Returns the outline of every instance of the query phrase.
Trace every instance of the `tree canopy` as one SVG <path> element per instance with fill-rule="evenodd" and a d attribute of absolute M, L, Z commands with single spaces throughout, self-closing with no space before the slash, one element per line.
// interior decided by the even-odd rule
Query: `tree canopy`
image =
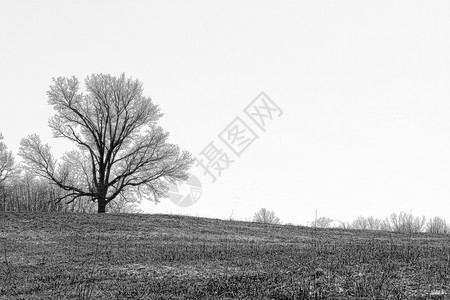
<path fill-rule="evenodd" d="M 60 77 L 55 79 L 48 92 L 48 103 L 54 107 L 55 115 L 48 121 L 55 137 L 67 139 L 77 145 L 76 149 L 66 153 L 59 162 L 53 157 L 47 144 L 43 144 L 38 135 L 31 135 L 21 141 L 19 154 L 24 160 L 28 168 L 36 174 L 48 179 L 67 193 L 56 201 L 66 200 L 73 201 L 80 198 L 85 198 L 98 202 L 98 213 L 106 212 L 106 206 L 117 197 L 143 197 L 155 201 L 167 195 L 168 184 L 180 180 L 186 180 L 188 176 L 187 172 L 193 161 L 188 151 L 181 151 L 177 145 L 168 143 L 168 133 L 156 124 L 162 114 L 158 106 L 148 97 L 143 96 L 143 83 L 136 79 L 126 78 L 124 73 L 119 77 L 102 74 L 87 76 L 85 81 L 86 93 L 81 92 L 78 79 L 74 77 L 68 78 Z"/>

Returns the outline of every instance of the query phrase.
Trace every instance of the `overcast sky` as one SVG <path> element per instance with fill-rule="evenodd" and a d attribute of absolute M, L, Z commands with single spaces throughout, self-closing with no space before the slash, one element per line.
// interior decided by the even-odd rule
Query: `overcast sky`
<path fill-rule="evenodd" d="M 202 196 L 192 207 L 180 208 L 166 198 L 157 205 L 144 201 L 141 208 L 150 213 L 181 213 L 197 216 L 246 219 L 262 207 L 275 211 L 282 221 L 303 224 L 314 219 L 314 213 L 343 221 L 350 221 L 360 215 L 381 217 L 402 210 L 429 217 L 437 215 L 450 219 L 450 1 L 203 1 L 2 1 L 0 5 L 0 129 L 9 148 L 17 153 L 20 139 L 35 132 L 59 154 L 69 145 L 53 138 L 47 122 L 52 113 L 46 94 L 53 77 L 76 75 L 83 83 L 86 76 L 95 73 L 121 74 L 140 79 L 144 84 L 145 94 L 158 104 L 165 115 L 159 124 L 171 133 L 170 140 L 200 158 L 202 151 L 212 142 L 234 161 L 213 183 L 210 176 L 204 176 L 200 167 L 192 168 L 202 184 Z M 237 116 L 259 137 L 237 157 L 218 137 Z M 243 111 L 262 90 L 283 111 L 267 121 L 264 132 Z"/>

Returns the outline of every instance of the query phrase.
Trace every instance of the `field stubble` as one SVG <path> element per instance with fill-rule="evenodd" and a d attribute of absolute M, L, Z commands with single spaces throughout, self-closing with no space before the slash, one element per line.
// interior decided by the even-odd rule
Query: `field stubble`
<path fill-rule="evenodd" d="M 450 237 L 445 235 L 407 234 L 373 231 L 352 231 L 337 229 L 315 229 L 305 227 L 272 225 L 168 215 L 112 215 L 20 213 L 0 213 L 0 300 L 8 299 L 450 299 Z"/>

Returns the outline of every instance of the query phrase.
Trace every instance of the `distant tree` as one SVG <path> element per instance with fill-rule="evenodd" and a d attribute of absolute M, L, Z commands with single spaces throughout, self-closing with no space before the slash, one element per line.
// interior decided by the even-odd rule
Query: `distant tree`
<path fill-rule="evenodd" d="M 4 182 L 10 177 L 14 169 L 14 157 L 11 151 L 8 151 L 7 148 L 6 144 L 1 140 L 3 140 L 3 136 L 0 132 L 0 188 Z"/>
<path fill-rule="evenodd" d="M 381 221 L 379 230 L 388 231 L 392 231 L 392 227 L 388 219 L 385 219 Z"/>
<path fill-rule="evenodd" d="M 273 224 L 280 224 L 280 220 L 279 218 L 275 216 L 275 213 L 264 208 L 263 208 L 258 212 L 254 214 L 253 221 L 255 222 Z"/>
<path fill-rule="evenodd" d="M 97 213 L 104 213 L 108 204 L 118 197 L 143 197 L 155 201 L 167 195 L 168 183 L 187 179 L 188 175 L 187 171 L 194 161 L 188 152 L 180 150 L 178 146 L 167 142 L 168 133 L 155 124 L 162 115 L 158 107 L 150 98 L 143 96 L 143 84 L 138 80 L 127 79 L 124 74 L 117 78 L 110 75 L 99 74 L 87 77 L 85 83 L 87 94 L 80 93 L 80 84 L 77 78 L 56 78 L 48 93 L 48 103 L 53 106 L 56 114 L 48 121 L 55 137 L 68 139 L 78 146 L 77 150 L 66 153 L 59 164 L 51 154 L 49 145 L 42 143 L 38 135 L 31 135 L 21 141 L 19 154 L 32 172 L 47 179 L 67 193 L 55 199 L 59 201 L 66 199 L 71 202 L 81 198 L 97 202 Z"/>
<path fill-rule="evenodd" d="M 420 232 L 424 230 L 426 219 L 425 217 L 415 217 L 412 213 L 400 212 L 399 214 L 393 213 L 391 214 L 390 218 L 385 221 L 390 223 L 390 230 L 398 232 Z"/>
<path fill-rule="evenodd" d="M 372 217 L 364 217 L 360 216 L 350 224 L 352 229 L 373 230 L 382 230 L 386 227 L 383 220 Z"/>
<path fill-rule="evenodd" d="M 426 232 L 430 233 L 439 234 L 449 234 L 450 232 L 450 225 L 448 224 L 447 224 L 446 220 L 440 217 L 433 217 L 435 218 L 429 220 L 426 226 Z"/>
<path fill-rule="evenodd" d="M 316 220 L 312 222 L 311 223 L 311 227 L 326 228 L 330 227 L 330 225 L 333 221 L 333 220 L 327 217 L 321 217 Z"/>
<path fill-rule="evenodd" d="M 368 223 L 366 218 L 361 216 L 360 215 L 357 219 L 352 222 L 352 229 L 359 229 L 364 230 L 368 229 Z"/>

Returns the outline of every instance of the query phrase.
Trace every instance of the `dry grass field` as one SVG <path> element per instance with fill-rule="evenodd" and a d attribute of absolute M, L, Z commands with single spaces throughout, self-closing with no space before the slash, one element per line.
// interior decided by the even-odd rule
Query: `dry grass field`
<path fill-rule="evenodd" d="M 450 299 L 450 235 L 406 234 L 372 231 L 354 231 L 338 229 L 317 229 L 295 226 L 272 225 L 168 215 L 100 215 L 60 213 L 56 214 L 34 213 L 0 213 L 0 299 L 235 299 Z"/>

